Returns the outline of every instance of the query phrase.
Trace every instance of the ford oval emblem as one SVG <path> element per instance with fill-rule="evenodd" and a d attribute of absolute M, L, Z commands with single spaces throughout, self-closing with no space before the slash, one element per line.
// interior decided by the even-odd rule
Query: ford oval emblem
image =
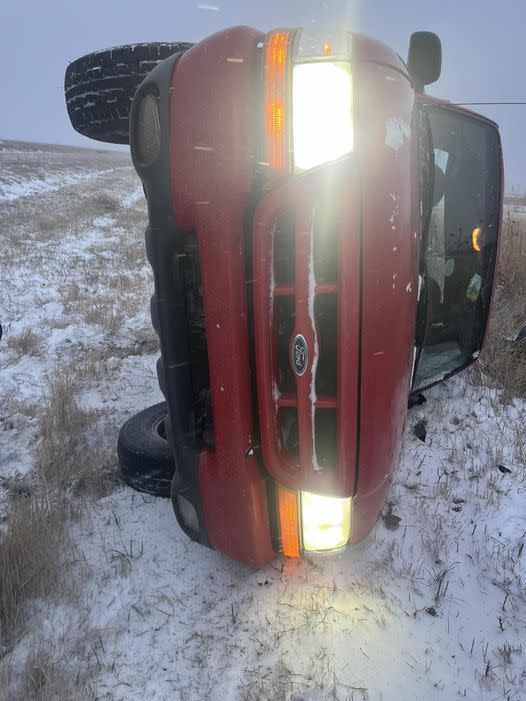
<path fill-rule="evenodd" d="M 308 364 L 308 346 L 304 337 L 300 333 L 294 337 L 291 347 L 291 364 L 293 369 L 297 376 L 301 376 L 305 374 Z"/>

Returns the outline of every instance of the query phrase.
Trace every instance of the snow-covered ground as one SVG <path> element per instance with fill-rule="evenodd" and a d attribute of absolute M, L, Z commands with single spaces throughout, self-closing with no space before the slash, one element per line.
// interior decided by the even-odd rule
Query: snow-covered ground
<path fill-rule="evenodd" d="M 72 550 L 63 555 L 69 584 L 61 597 L 29 602 L 31 624 L 7 660 L 16 673 L 35 644 L 48 649 L 72 686 L 71 698 L 188 700 L 199 699 L 342 699 L 396 701 L 466 698 L 475 701 L 526 700 L 526 554 L 523 550 L 526 533 L 526 402 L 481 385 L 472 372 L 427 393 L 427 402 L 409 412 L 402 453 L 390 497 L 390 510 L 402 520 L 396 529 L 380 521 L 373 535 L 359 548 L 348 550 L 338 558 L 288 561 L 278 556 L 269 567 L 254 572 L 192 542 L 178 529 L 169 501 L 143 496 L 118 483 L 102 498 L 83 496 L 81 513 L 67 524 Z M 141 244 L 146 212 L 139 183 L 124 156 L 47 150 L 36 157 L 42 187 L 29 186 L 36 178 L 33 160 L 23 178 L 27 155 L 11 146 L 0 153 L 0 215 L 4 245 L 0 251 L 0 319 L 6 332 L 0 344 L 0 485 L 5 484 L 3 499 L 17 474 L 30 475 L 39 457 L 39 408 L 45 400 L 49 374 L 74 369 L 78 376 L 78 404 L 98 412 L 89 450 L 113 454 L 118 426 L 131 414 L 162 399 L 155 376 L 156 339 L 150 327 L 148 303 L 152 282 Z M 412 430 L 419 421 L 426 421 L 426 441 L 418 439 Z"/>

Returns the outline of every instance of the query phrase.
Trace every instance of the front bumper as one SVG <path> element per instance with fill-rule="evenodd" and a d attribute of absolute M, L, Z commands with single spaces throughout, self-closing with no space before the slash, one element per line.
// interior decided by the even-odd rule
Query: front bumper
<path fill-rule="evenodd" d="M 182 55 L 171 57 L 149 75 L 135 96 L 131 120 L 130 140 L 134 164 L 144 184 L 148 200 L 150 225 L 147 231 L 147 253 L 154 272 L 155 294 L 152 300 L 152 321 L 160 336 L 161 360 L 158 366 L 159 382 L 168 405 L 167 435 L 173 450 L 177 470 L 172 487 L 173 504 L 180 525 L 190 537 L 249 565 L 260 566 L 273 559 L 268 496 L 269 480 L 257 461 L 253 382 L 250 365 L 249 330 L 246 289 L 245 208 L 252 186 L 252 138 L 250 107 L 256 44 L 262 36 L 256 31 L 238 28 L 219 33 L 207 41 L 207 49 L 219 57 L 212 69 L 206 51 L 200 44 Z M 214 442 L 203 443 L 196 418 L 196 394 L 195 365 L 185 292 L 184 269 L 189 238 L 196 240 L 204 309 L 210 403 L 213 420 Z M 149 90 L 158 95 L 162 139 L 159 162 L 143 167 L 134 147 L 137 105 Z M 235 73 L 223 69 L 236 46 Z M 190 106 L 203 102 L 208 107 L 199 120 Z M 227 103 L 231 112 L 220 120 L 211 118 L 221 109 Z M 223 119 L 234 126 L 225 139 Z M 218 177 L 218 165 L 222 162 L 224 177 Z M 204 77 L 196 86 L 195 75 Z M 177 100 L 172 88 L 177 82 Z"/>

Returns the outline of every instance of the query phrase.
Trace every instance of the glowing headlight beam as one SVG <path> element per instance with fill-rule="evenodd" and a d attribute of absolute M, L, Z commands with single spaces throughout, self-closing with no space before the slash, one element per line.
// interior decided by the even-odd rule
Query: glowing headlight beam
<path fill-rule="evenodd" d="M 351 514 L 351 499 L 321 496 L 306 492 L 301 492 L 301 519 L 303 547 L 304 551 L 334 551 L 344 548 L 350 538 Z"/>
<path fill-rule="evenodd" d="M 294 160 L 296 171 L 303 171 L 337 159 L 354 149 L 354 130 L 352 114 L 352 80 L 350 64 L 325 62 L 321 63 L 313 63 L 295 64 L 293 71 L 293 144 Z"/>

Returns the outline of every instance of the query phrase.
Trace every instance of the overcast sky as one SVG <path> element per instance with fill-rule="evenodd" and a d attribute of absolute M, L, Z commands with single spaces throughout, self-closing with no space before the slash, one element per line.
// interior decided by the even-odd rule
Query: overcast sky
<path fill-rule="evenodd" d="M 238 24 L 248 24 L 264 31 L 281 26 L 323 26 L 335 24 L 368 34 L 386 42 L 405 59 L 410 33 L 424 29 L 436 32 L 443 40 L 443 76 L 428 92 L 456 101 L 526 100 L 526 0 L 439 0 L 432 2 L 417 0 L 263 0 L 256 2 L 250 0 L 152 0 L 140 3 L 130 0 L 0 0 L 0 54 L 2 69 L 2 96 L 0 104 L 0 138 L 8 138 L 89 146 L 95 144 L 75 133 L 69 125 L 63 95 L 63 76 L 68 62 L 90 51 L 130 42 L 153 41 L 197 41 L 222 28 Z M 500 123 L 505 155 L 506 189 L 519 188 L 526 191 L 526 140 L 524 133 L 526 106 L 476 108 Z"/>

